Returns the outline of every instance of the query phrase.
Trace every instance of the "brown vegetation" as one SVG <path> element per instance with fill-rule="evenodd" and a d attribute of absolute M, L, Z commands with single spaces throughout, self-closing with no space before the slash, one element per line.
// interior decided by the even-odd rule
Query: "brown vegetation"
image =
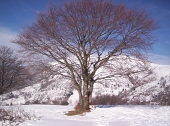
<path fill-rule="evenodd" d="M 18 126 L 18 125 L 26 120 L 32 120 L 36 118 L 35 115 L 25 112 L 24 110 L 19 107 L 15 106 L 15 107 L 6 108 L 6 109 L 1 107 L 0 110 L 0 121 L 2 122 L 2 126 L 4 125 L 5 126 L 9 124 L 11 126 Z"/>
<path fill-rule="evenodd" d="M 28 70 L 26 66 L 24 66 L 24 62 L 20 59 L 19 58 L 11 48 L 5 46 L 1 46 L 0 49 L 0 95 L 6 91 L 10 89 L 15 88 L 19 89 L 19 88 L 23 87 L 24 84 L 26 84 L 28 85 L 30 80 L 32 79 L 31 75 L 30 75 Z"/>
<path fill-rule="evenodd" d="M 93 98 L 93 100 L 92 100 L 94 105 L 123 105 L 127 104 L 127 99 L 123 98 L 122 96 L 116 95 L 110 95 L 106 94 L 108 95 L 96 96 L 97 97 Z"/>

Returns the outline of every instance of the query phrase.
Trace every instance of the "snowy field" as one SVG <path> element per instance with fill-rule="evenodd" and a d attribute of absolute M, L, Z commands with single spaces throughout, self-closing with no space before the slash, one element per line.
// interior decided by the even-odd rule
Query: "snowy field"
<path fill-rule="evenodd" d="M 86 113 L 82 115 L 70 116 L 64 114 L 68 111 L 73 110 L 73 106 L 66 106 L 46 105 L 29 105 L 25 106 L 25 105 L 21 107 L 25 110 L 25 111 L 30 112 L 35 114 L 37 119 L 32 121 L 28 120 L 26 121 L 22 124 L 19 126 L 170 126 L 170 106 L 120 106 L 104 107 L 100 107 L 100 106 L 93 109 L 92 112 Z"/>

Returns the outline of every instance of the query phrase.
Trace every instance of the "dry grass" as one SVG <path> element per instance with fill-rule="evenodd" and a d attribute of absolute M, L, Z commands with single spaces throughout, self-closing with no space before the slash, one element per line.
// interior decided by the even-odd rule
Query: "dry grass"
<path fill-rule="evenodd" d="M 0 108 L 0 121 L 2 122 L 2 126 L 7 126 L 5 125 L 13 126 L 17 126 L 21 123 L 22 123 L 26 120 L 32 120 L 36 118 L 35 115 L 29 113 L 24 111 L 21 107 L 17 106 L 11 106 L 13 107 L 8 108 L 10 107 L 6 108 Z"/>
<path fill-rule="evenodd" d="M 81 104 L 77 104 L 74 108 L 74 109 L 75 110 L 69 111 L 65 114 L 69 116 L 79 115 L 83 115 L 87 112 L 92 112 L 90 111 L 92 110 L 88 109 L 83 110 L 80 105 Z"/>

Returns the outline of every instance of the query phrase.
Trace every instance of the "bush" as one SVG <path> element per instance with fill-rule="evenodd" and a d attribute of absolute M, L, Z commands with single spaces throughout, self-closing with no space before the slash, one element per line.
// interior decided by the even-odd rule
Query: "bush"
<path fill-rule="evenodd" d="M 170 85 L 169 85 L 165 87 L 163 91 L 159 92 L 157 95 L 153 96 L 152 102 L 157 104 L 160 105 L 166 105 L 170 106 Z"/>
<path fill-rule="evenodd" d="M 36 100 L 31 103 L 33 104 L 41 104 L 41 101 L 37 100 Z"/>
<path fill-rule="evenodd" d="M 29 105 L 32 104 L 31 101 L 27 101 L 26 100 L 25 105 Z"/>
<path fill-rule="evenodd" d="M 129 101 L 129 104 L 132 105 L 149 105 L 150 103 L 150 101 L 141 101 L 138 99 L 133 100 Z"/>
<path fill-rule="evenodd" d="M 4 108 L 0 108 L 0 121 L 2 122 L 2 126 L 5 125 L 15 126 L 19 125 L 19 124 L 24 122 L 26 120 L 31 120 L 35 119 L 35 115 L 32 115 L 24 111 L 24 110 L 17 106 L 13 107 L 10 107 L 6 109 Z"/>
<path fill-rule="evenodd" d="M 110 95 L 106 94 L 108 95 L 96 96 L 95 99 L 94 97 L 92 101 L 94 105 L 122 105 L 127 104 L 127 99 L 123 99 L 123 97 L 118 95 L 119 96 L 114 95 Z"/>
<path fill-rule="evenodd" d="M 53 102 L 52 103 L 55 105 L 60 105 L 61 101 L 61 99 L 55 99 L 51 101 Z"/>
<path fill-rule="evenodd" d="M 67 105 L 70 104 L 66 101 L 63 101 L 62 100 L 61 105 Z"/>
<path fill-rule="evenodd" d="M 49 99 L 45 101 L 39 100 L 35 100 L 31 102 L 28 101 L 24 104 L 39 104 L 52 105 L 50 104 L 57 105 L 68 105 L 69 103 L 65 100 L 61 98 L 57 98 L 59 99 L 49 100 Z"/>

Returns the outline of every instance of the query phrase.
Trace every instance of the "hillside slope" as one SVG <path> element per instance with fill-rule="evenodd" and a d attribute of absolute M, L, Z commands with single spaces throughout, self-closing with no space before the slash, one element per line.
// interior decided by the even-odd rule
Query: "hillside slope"
<path fill-rule="evenodd" d="M 152 82 L 139 87 L 134 90 L 136 91 L 132 91 L 129 96 L 130 99 L 134 101 L 138 101 L 137 100 L 141 101 L 145 101 L 150 103 L 151 104 L 162 104 L 164 103 L 160 103 L 162 99 L 160 98 L 164 95 L 162 94 L 165 94 L 164 98 L 166 98 L 170 100 L 170 66 L 168 65 L 160 65 L 152 64 L 153 67 L 155 67 L 156 77 L 157 78 L 156 80 Z M 158 102 L 155 98 L 159 96 L 160 95 L 162 96 L 158 99 L 160 100 Z"/>
<path fill-rule="evenodd" d="M 69 101 L 70 105 L 74 105 L 77 103 L 78 97 L 76 91 L 74 91 L 67 81 L 63 80 L 58 80 L 57 78 L 53 78 L 53 80 L 51 84 L 49 84 L 43 80 L 39 83 L 32 86 L 29 86 L 19 90 L 13 91 L 0 96 L 0 100 L 2 105 L 29 104 L 67 104 L 67 100 L 69 99 Z M 136 88 L 135 90 L 131 90 L 132 87 L 125 87 L 125 86 L 120 84 L 120 85 L 115 87 L 111 82 L 107 81 L 103 81 L 103 84 L 98 84 L 94 87 L 94 91 L 93 96 L 95 96 L 107 94 L 113 94 L 117 95 L 121 93 L 125 93 L 129 92 L 127 96 L 127 98 L 131 101 L 145 101 L 150 103 L 148 104 L 161 104 L 160 101 L 155 102 L 154 97 L 158 96 L 159 93 L 164 92 L 168 93 L 167 92 L 170 86 L 170 65 L 164 65 L 152 64 L 152 67 L 156 69 L 154 69 L 156 76 L 155 74 L 156 80 Z M 72 95 L 70 98 L 68 96 Z M 71 94 L 74 93 L 73 95 Z"/>

